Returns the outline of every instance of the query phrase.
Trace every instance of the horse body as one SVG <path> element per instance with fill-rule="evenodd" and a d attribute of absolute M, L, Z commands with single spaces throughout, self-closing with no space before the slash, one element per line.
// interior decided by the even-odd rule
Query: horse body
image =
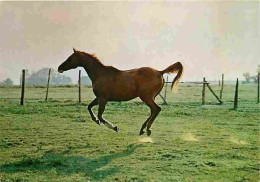
<path fill-rule="evenodd" d="M 93 82 L 93 90 L 96 97 L 101 97 L 110 101 L 128 101 L 138 97 L 144 97 L 148 95 L 154 95 L 160 92 L 162 88 L 164 83 L 162 75 L 159 71 L 146 67 L 141 68 L 124 71 L 118 70 L 107 70 Z M 152 76 L 154 79 L 151 81 L 149 78 Z"/>
<path fill-rule="evenodd" d="M 164 83 L 163 74 L 166 73 L 178 73 L 174 80 L 172 84 L 171 88 L 176 84 L 181 77 L 183 72 L 183 68 L 182 63 L 178 62 L 170 66 L 163 71 L 159 71 L 148 67 L 144 67 L 125 71 L 119 70 L 111 66 L 106 66 L 101 63 L 98 58 L 93 55 L 84 52 L 78 51 L 74 49 L 74 53 L 64 62 L 59 66 L 58 71 L 61 73 L 70 69 L 73 69 L 80 66 L 84 67 L 89 76 L 92 81 L 93 91 L 96 97 L 88 106 L 89 112 L 93 121 L 100 125 L 102 123 L 106 125 L 107 127 L 116 131 L 119 131 L 119 128 L 114 126 L 113 124 L 103 119 L 102 115 L 105 109 L 106 103 L 110 101 L 128 101 L 138 97 L 150 108 L 151 114 L 150 116 L 143 124 L 140 131 L 140 136 L 144 133 L 143 129 L 147 128 L 147 135 L 149 136 L 151 132 L 150 128 L 153 122 L 161 110 L 161 109 L 154 101 L 156 96 L 159 94 L 163 87 Z M 92 106 L 99 105 L 98 114 L 98 120 L 92 110 Z"/>

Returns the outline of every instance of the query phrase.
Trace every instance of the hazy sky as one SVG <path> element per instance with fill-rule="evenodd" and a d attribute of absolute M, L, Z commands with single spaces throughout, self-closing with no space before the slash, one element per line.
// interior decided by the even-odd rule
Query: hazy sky
<path fill-rule="evenodd" d="M 183 80 L 201 80 L 204 76 L 209 80 L 218 80 L 224 72 L 226 79 L 243 78 L 243 72 L 249 72 L 256 75 L 256 65 L 260 64 L 259 53 L 259 1 L 243 2 L 228 1 L 208 2 L 203 1 L 191 2 L 174 1 L 168 2 L 54 2 L 0 2 L 0 81 L 9 77 L 17 83 L 22 69 L 37 70 L 43 67 L 57 68 L 66 58 L 72 54 L 72 47 L 91 53 L 95 53 L 101 59 L 104 64 L 114 66 L 120 69 L 128 69 L 145 66 L 149 66 L 161 70 L 178 61 L 182 62 L 185 68 Z M 65 73 L 76 79 L 78 74 L 76 69 Z"/>

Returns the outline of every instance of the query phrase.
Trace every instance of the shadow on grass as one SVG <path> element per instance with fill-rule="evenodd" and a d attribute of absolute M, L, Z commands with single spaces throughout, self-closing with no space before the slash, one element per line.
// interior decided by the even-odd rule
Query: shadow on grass
<path fill-rule="evenodd" d="M 60 154 L 57 154 L 50 152 L 45 153 L 42 157 L 38 158 L 33 158 L 27 157 L 20 161 L 8 164 L 2 165 L 0 167 L 0 172 L 12 173 L 29 171 L 46 171 L 55 169 L 59 175 L 70 175 L 74 173 L 83 173 L 87 176 L 93 178 L 91 179 L 100 180 L 104 179 L 108 176 L 119 172 L 119 167 L 114 167 L 107 169 L 100 169 L 107 165 L 113 160 L 119 158 L 126 157 L 132 154 L 140 145 L 131 144 L 122 152 L 95 158 L 89 158 L 82 156 L 73 156 L 65 155 L 69 152 L 67 151 Z"/>

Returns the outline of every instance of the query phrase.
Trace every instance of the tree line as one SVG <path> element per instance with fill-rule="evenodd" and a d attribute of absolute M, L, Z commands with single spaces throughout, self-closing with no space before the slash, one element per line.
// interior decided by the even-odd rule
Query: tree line
<path fill-rule="evenodd" d="M 251 76 L 249 72 L 244 72 L 246 73 L 243 73 L 244 78 L 245 76 L 245 81 L 241 82 L 245 84 L 248 83 L 252 83 L 250 82 L 257 83 L 258 81 L 258 75 L 255 75 Z M 258 73 L 260 73 L 260 65 L 258 65 L 257 72 Z"/>
<path fill-rule="evenodd" d="M 25 82 L 26 80 L 26 85 L 45 85 L 47 84 L 49 68 L 43 68 L 35 72 L 29 73 L 29 71 L 27 70 L 25 70 L 25 76 L 26 74 Z M 51 85 L 68 85 L 72 84 L 72 82 L 71 78 L 63 74 L 59 74 L 56 70 L 52 69 L 51 72 L 50 86 Z M 82 77 L 81 78 L 81 84 L 84 85 L 92 85 L 91 81 L 88 76 L 84 76 Z M 7 78 L 7 79 L 1 82 L 0 81 L 0 85 L 13 85 L 13 81 L 9 78 Z M 21 77 L 20 79 L 20 84 L 21 82 Z"/>
<path fill-rule="evenodd" d="M 25 70 L 26 80 L 26 85 L 46 85 L 48 77 L 49 68 L 43 68 L 39 70 L 30 74 L 28 70 Z M 68 85 L 72 84 L 72 81 L 70 77 L 66 76 L 63 74 L 59 74 L 56 70 L 52 69 L 51 74 L 50 86 L 51 85 Z M 249 72 L 242 73 L 245 78 L 245 82 L 244 80 L 243 83 L 249 83 L 254 82 L 252 83 L 257 83 L 258 77 L 258 75 L 255 75 L 251 76 Z M 88 76 L 84 76 L 82 77 L 81 78 L 81 84 L 83 85 L 87 85 L 89 86 L 93 84 Z M 13 85 L 13 81 L 9 78 L 8 78 L 0 82 L 0 85 Z M 258 73 L 260 73 L 260 65 L 258 65 L 257 72 Z"/>

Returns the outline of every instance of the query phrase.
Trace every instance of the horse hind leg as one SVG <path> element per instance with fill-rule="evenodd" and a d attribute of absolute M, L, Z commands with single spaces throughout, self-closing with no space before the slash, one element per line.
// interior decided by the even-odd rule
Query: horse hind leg
<path fill-rule="evenodd" d="M 144 134 L 144 131 L 142 131 L 146 128 L 144 127 L 147 127 L 147 135 L 149 136 L 151 135 L 151 131 L 150 128 L 153 122 L 158 115 L 161 110 L 161 107 L 160 107 L 155 103 L 153 98 L 151 97 L 150 99 L 146 98 L 141 98 L 146 105 L 150 108 L 151 114 L 149 118 L 144 122 L 140 130 L 140 135 Z"/>
<path fill-rule="evenodd" d="M 140 135 L 142 135 L 146 132 L 142 131 L 147 127 L 147 124 L 151 118 L 151 116 L 147 118 L 147 119 L 143 124 L 140 130 L 139 136 Z"/>
<path fill-rule="evenodd" d="M 161 107 L 159 106 L 155 103 L 155 108 L 153 112 L 152 116 L 147 124 L 147 135 L 150 136 L 151 134 L 151 130 L 150 129 L 156 117 L 157 117 L 161 110 Z"/>
<path fill-rule="evenodd" d="M 119 132 L 119 128 L 116 126 L 115 126 L 111 123 L 103 119 L 102 115 L 105 109 L 105 106 L 107 102 L 107 100 L 101 99 L 99 99 L 99 104 L 98 115 L 98 119 L 107 127 L 114 130 L 114 131 Z"/>

